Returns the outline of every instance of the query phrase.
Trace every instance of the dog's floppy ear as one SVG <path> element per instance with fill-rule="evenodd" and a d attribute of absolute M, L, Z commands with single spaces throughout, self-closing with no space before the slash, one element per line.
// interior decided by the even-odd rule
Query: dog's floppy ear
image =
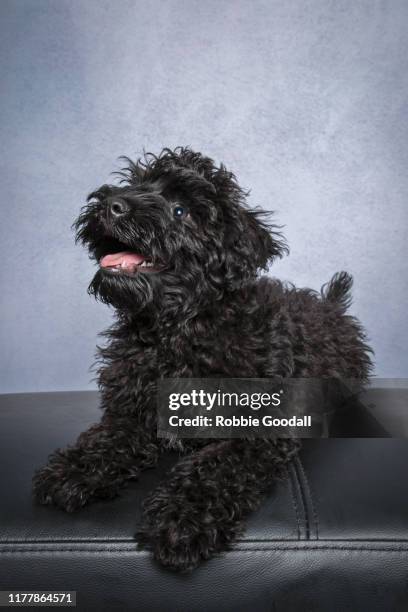
<path fill-rule="evenodd" d="M 270 212 L 259 209 L 248 209 L 240 206 L 235 209 L 234 214 L 235 219 L 226 219 L 225 232 L 225 257 L 224 261 L 226 278 L 229 288 L 237 288 L 255 276 L 259 270 L 266 270 L 270 262 L 277 257 L 281 257 L 288 252 L 288 248 L 278 226 L 268 222 Z"/>
<path fill-rule="evenodd" d="M 259 209 L 244 209 L 243 214 L 246 219 L 247 231 L 244 230 L 247 235 L 249 244 L 258 269 L 266 269 L 269 262 L 278 257 L 280 258 L 289 251 L 284 238 L 278 230 L 278 226 L 268 223 L 268 217 L 273 213 Z"/>

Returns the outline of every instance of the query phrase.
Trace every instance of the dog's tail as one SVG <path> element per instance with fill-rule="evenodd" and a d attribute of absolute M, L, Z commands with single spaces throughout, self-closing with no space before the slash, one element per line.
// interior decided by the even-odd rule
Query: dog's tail
<path fill-rule="evenodd" d="M 346 272 L 342 271 L 335 274 L 330 281 L 322 286 L 321 291 L 322 298 L 323 300 L 337 304 L 343 311 L 347 310 L 351 304 L 352 299 L 351 294 L 351 290 L 353 283 L 353 279 L 351 275 Z"/>

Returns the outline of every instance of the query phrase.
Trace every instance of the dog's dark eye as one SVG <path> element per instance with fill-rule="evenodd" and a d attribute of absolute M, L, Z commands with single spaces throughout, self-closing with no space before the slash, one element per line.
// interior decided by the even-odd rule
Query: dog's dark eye
<path fill-rule="evenodd" d="M 176 206 L 173 210 L 174 217 L 178 218 L 182 218 L 186 213 L 186 209 L 181 206 Z"/>

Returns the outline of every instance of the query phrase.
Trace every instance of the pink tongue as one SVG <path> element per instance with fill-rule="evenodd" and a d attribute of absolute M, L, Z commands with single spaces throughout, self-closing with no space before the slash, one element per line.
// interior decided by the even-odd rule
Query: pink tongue
<path fill-rule="evenodd" d="M 102 268 L 111 267 L 132 267 L 141 264 L 145 258 L 141 255 L 130 252 L 121 252 L 113 254 L 109 254 L 100 259 L 100 265 Z"/>

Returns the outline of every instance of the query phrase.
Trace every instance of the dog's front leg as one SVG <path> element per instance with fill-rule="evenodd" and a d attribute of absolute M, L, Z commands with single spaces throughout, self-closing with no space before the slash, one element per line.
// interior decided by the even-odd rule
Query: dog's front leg
<path fill-rule="evenodd" d="M 35 499 L 42 504 L 53 504 L 69 512 L 77 510 L 93 499 L 114 497 L 127 480 L 136 479 L 140 471 L 155 464 L 158 457 L 158 446 L 152 435 L 130 416 L 113 417 L 105 414 L 101 422 L 81 434 L 75 444 L 65 449 L 56 450 L 49 458 L 48 464 L 36 472 L 33 481 Z"/>
<path fill-rule="evenodd" d="M 245 520 L 249 513 L 257 508 L 265 493 L 275 480 L 286 476 L 286 464 L 298 448 L 297 442 L 292 440 L 233 440 L 214 442 L 179 461 L 170 473 L 169 477 L 144 503 L 144 522 L 136 536 L 141 547 L 152 550 L 156 560 L 163 565 L 175 570 L 186 571 L 193 569 L 203 560 L 210 558 L 213 554 L 226 549 L 243 530 Z"/>

